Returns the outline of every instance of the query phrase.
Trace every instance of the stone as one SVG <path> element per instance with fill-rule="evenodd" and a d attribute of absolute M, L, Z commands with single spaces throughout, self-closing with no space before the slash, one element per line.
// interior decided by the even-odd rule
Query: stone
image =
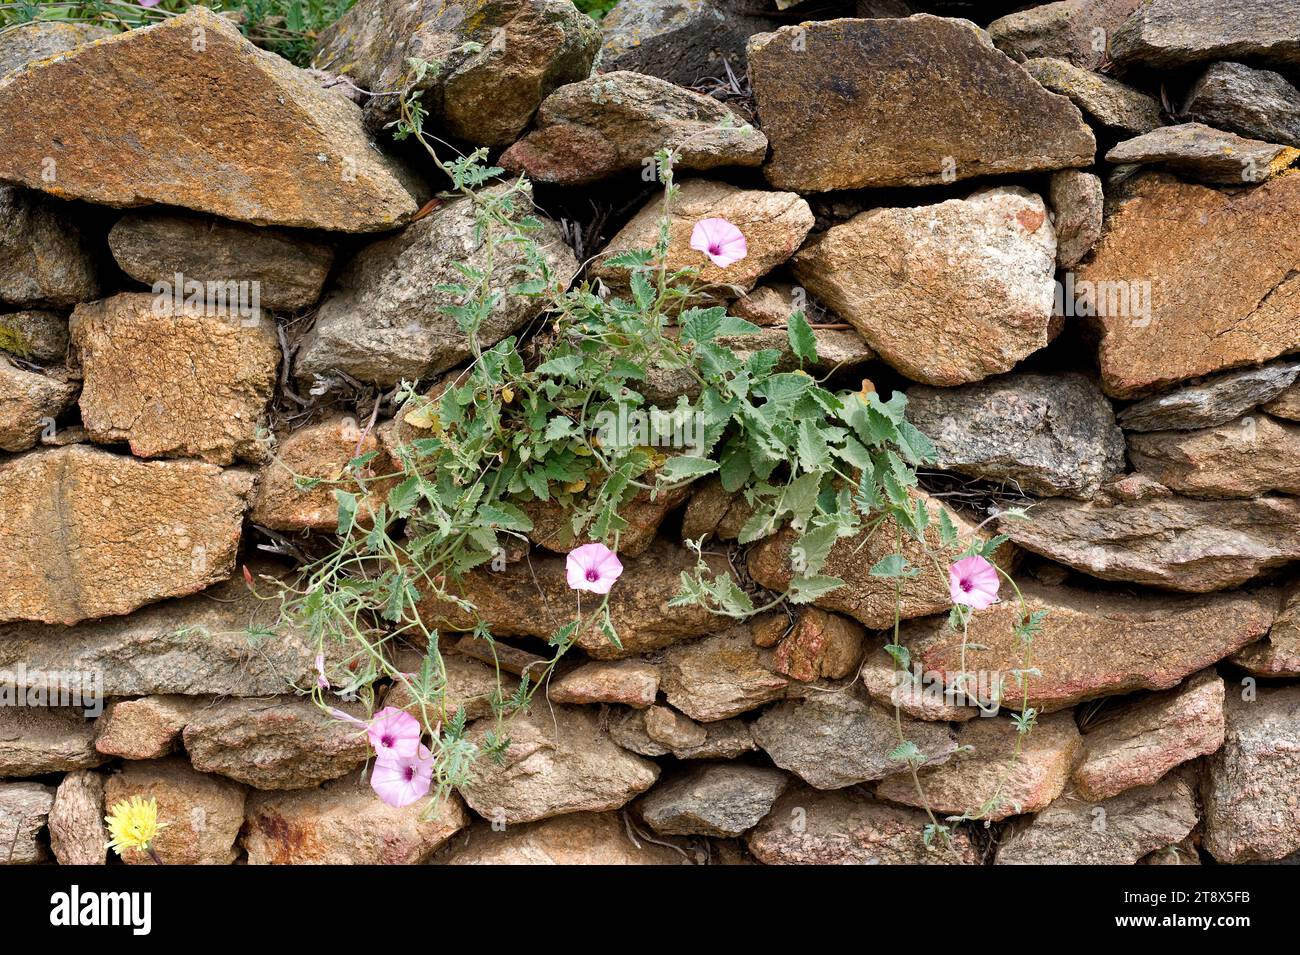
<path fill-rule="evenodd" d="M 14 186 L 0 185 L 0 302 L 18 305 L 68 306 L 95 298 L 101 289 L 99 270 L 91 239 L 65 203 Z M 3 85 L 0 81 L 0 112 L 3 112 Z M 15 131 L 10 141 L 17 145 L 20 135 Z M 0 158 L 0 173 L 5 161 Z"/>
<path fill-rule="evenodd" d="M 20 623 L 0 624 L 0 669 L 10 674 L 25 666 L 28 675 L 24 685 L 34 685 L 38 674 L 65 671 L 95 674 L 105 697 L 145 696 L 161 694 L 263 696 L 287 691 L 291 685 L 310 686 L 315 680 L 315 643 L 279 620 L 280 600 L 266 598 L 267 581 L 259 581 L 262 597 L 252 593 L 241 576 L 236 576 L 196 595 L 147 607 L 124 617 L 112 617 L 69 626 Z M 346 661 L 337 661 L 328 653 L 325 671 L 332 681 L 345 681 Z M 250 567 L 259 575 L 270 566 L 255 562 Z M 255 642 L 249 633 L 265 634 Z"/>
<path fill-rule="evenodd" d="M 657 743 L 671 751 L 697 749 L 706 744 L 708 737 L 707 729 L 702 725 L 666 706 L 652 706 L 646 710 L 643 723 L 646 734 L 652 742 Z"/>
<path fill-rule="evenodd" d="M 1096 141 L 1076 107 L 1065 98 L 1048 92 L 992 44 L 987 34 L 968 21 L 921 14 L 904 19 L 843 19 L 806 23 L 751 38 L 748 49 L 749 72 L 763 129 L 773 148 L 764 173 L 775 187 L 807 193 L 868 187 L 933 185 L 973 177 L 1092 165 Z"/>
<path fill-rule="evenodd" d="M 1179 774 L 1170 774 L 1156 784 L 1134 788 L 1108 800 L 1089 802 L 1068 791 L 1053 804 L 1004 835 L 995 860 L 998 865 L 1133 865 L 1146 854 L 1180 842 L 1198 822 L 1193 786 Z"/>
<path fill-rule="evenodd" d="M 776 671 L 775 653 L 754 645 L 751 625 L 738 623 L 718 633 L 670 647 L 660 653 L 656 661 L 660 673 L 661 689 L 670 703 L 693 719 L 705 722 L 727 719 L 756 708 L 767 702 L 783 698 L 791 680 Z"/>
<path fill-rule="evenodd" d="M 157 759 L 168 755 L 175 749 L 188 722 L 201 707 L 210 703 L 206 698 L 171 695 L 159 695 L 130 700 L 111 701 L 97 724 L 94 748 L 101 754 L 137 760 Z"/>
<path fill-rule="evenodd" d="M 986 480 L 1005 481 L 1027 493 L 1042 496 L 1092 497 L 1106 480 L 1125 469 L 1124 435 L 1116 425 L 1113 407 L 1093 380 L 1076 373 L 1014 373 L 976 384 L 947 389 L 915 387 L 908 390 L 907 419 L 935 442 L 939 467 Z"/>
<path fill-rule="evenodd" d="M 1228 658 L 1230 662 L 1257 676 L 1272 677 L 1300 677 L 1300 591 L 1292 589 L 1284 601 L 1282 609 L 1265 639 L 1245 646 Z"/>
<path fill-rule="evenodd" d="M 262 790 L 302 789 L 348 774 L 362 765 L 372 755 L 365 734 L 353 725 L 325 714 L 313 701 L 294 696 L 270 699 L 236 699 L 217 702 L 195 713 L 183 729 L 183 742 L 196 770 L 215 772 Z M 339 707 L 357 719 L 366 715 L 357 705 Z"/>
<path fill-rule="evenodd" d="M 335 254 L 332 245 L 279 229 L 260 228 L 181 212 L 129 212 L 121 217 L 108 233 L 108 244 L 118 265 L 131 277 L 151 287 L 158 283 L 173 283 L 177 274 L 184 275 L 184 282 L 250 283 L 250 288 L 256 288 L 258 305 L 269 310 L 298 310 L 312 305 L 318 299 Z"/>
<path fill-rule="evenodd" d="M 1131 595 L 1051 586 L 1027 581 L 1020 584 L 1028 612 L 1046 611 L 1041 630 L 1033 638 L 1032 666 L 1039 674 L 1027 677 L 1027 704 L 1042 713 L 1060 710 L 1085 700 L 1143 690 L 1165 690 L 1265 635 L 1276 614 L 1276 598 L 1270 593 L 1199 596 Z M 1008 684 L 1002 698 L 1018 707 L 1023 695 L 1010 672 L 1026 666 L 1024 648 L 1014 631 L 1021 612 L 1016 600 L 1007 600 L 971 616 L 964 671 L 993 675 L 984 681 L 1003 679 Z M 963 672 L 962 633 L 947 632 L 945 621 L 937 619 L 908 623 L 901 634 L 913 661 L 923 674 L 942 674 L 946 685 Z"/>
<path fill-rule="evenodd" d="M 798 774 L 806 782 L 817 789 L 838 789 L 897 773 L 905 764 L 891 755 L 902 743 L 893 713 L 871 700 L 860 687 L 853 686 L 842 689 L 818 691 L 805 700 L 781 702 L 765 710 L 751 727 L 755 740 L 777 766 Z M 946 762 L 958 748 L 948 728 L 942 724 L 902 720 L 902 733 L 921 750 L 920 765 L 932 765 Z"/>
<path fill-rule="evenodd" d="M 553 702 L 575 704 L 606 703 L 619 703 L 642 709 L 652 705 L 658 695 L 659 677 L 657 669 L 651 664 L 638 660 L 606 661 L 585 663 L 549 683 L 548 696 Z"/>
<path fill-rule="evenodd" d="M 314 326 L 299 345 L 295 373 L 306 380 L 340 370 L 363 382 L 385 385 L 430 377 L 457 365 L 471 355 L 468 338 L 442 308 L 460 303 L 459 297 L 438 289 L 438 285 L 464 283 L 464 276 L 454 265 L 485 269 L 491 260 L 493 288 L 517 285 L 524 252 L 516 245 L 498 245 L 493 253 L 485 237 L 476 235 L 474 205 L 464 197 L 448 201 L 398 234 L 367 245 L 342 268 L 320 305 Z M 542 310 L 545 301 L 537 296 L 504 295 L 483 322 L 477 335 L 484 350 L 522 327 Z M 565 285 L 578 268 L 571 250 L 563 244 L 558 228 L 550 223 L 533 235 L 553 276 Z M 515 197 L 516 217 L 528 211 L 529 203 Z M 494 187 L 494 195 L 506 187 Z"/>
<path fill-rule="evenodd" d="M 359 108 L 321 86 L 309 75 L 278 56 L 255 47 L 232 21 L 200 7 L 151 26 L 127 31 L 0 79 L 0 127 L 9 130 L 11 147 L 0 159 L 0 179 L 103 205 L 127 208 L 161 202 L 249 223 L 351 232 L 381 231 L 398 226 L 417 210 L 415 201 L 399 181 L 396 164 L 373 149 L 364 132 Z M 47 157 L 56 157 L 55 181 L 46 182 Z M 141 130 L 149 130 L 147 149 L 138 138 Z M 258 108 L 269 101 L 276 109 Z"/>
<path fill-rule="evenodd" d="M 485 818 L 513 825 L 572 812 L 601 812 L 620 808 L 655 782 L 660 772 L 658 765 L 626 751 L 599 732 L 599 717 L 593 711 L 580 707 L 536 705 L 513 716 L 508 725 L 510 743 L 500 762 L 492 758 L 479 758 L 472 770 L 475 779 L 460 790 L 470 808 Z M 477 724 L 469 729 L 468 738 L 480 746 L 490 728 Z"/>
<path fill-rule="evenodd" d="M 743 71 L 746 60 L 746 43 L 750 36 L 773 28 L 776 22 L 761 5 L 737 0 L 622 0 L 600 20 L 603 39 L 600 63 L 603 70 L 629 70 L 653 75 L 685 87 L 692 87 L 708 79 L 726 81 L 728 68 L 738 75 Z"/>
<path fill-rule="evenodd" d="M 426 862 L 440 846 L 469 823 L 469 816 L 459 796 L 450 792 L 433 810 L 425 798 L 402 808 L 389 807 L 378 798 L 368 783 L 359 777 L 332 780 L 319 788 L 290 792 L 255 792 L 248 799 L 243 843 L 250 865 L 414 865 Z"/>
<path fill-rule="evenodd" d="M 24 451 L 34 446 L 43 433 L 53 429 L 54 420 L 72 404 L 78 391 L 77 383 L 59 375 L 45 375 L 20 368 L 4 356 L 0 356 L 0 450 L 15 452 Z"/>
<path fill-rule="evenodd" d="M 1226 424 L 1257 405 L 1266 404 L 1265 410 L 1275 413 L 1267 404 L 1285 393 L 1300 374 L 1300 361 L 1276 361 L 1261 366 L 1228 372 L 1208 379 L 1202 383 L 1187 386 L 1135 402 L 1121 411 L 1117 420 L 1126 431 L 1147 432 L 1211 428 Z"/>
<path fill-rule="evenodd" d="M 745 189 L 712 180 L 694 179 L 682 182 L 672 208 L 667 264 L 669 271 L 698 266 L 697 283 L 720 297 L 732 298 L 753 288 L 764 275 L 787 260 L 799 248 L 815 222 L 807 202 L 792 192 Z M 690 239 L 696 221 L 711 217 L 724 218 L 736 226 L 747 238 L 747 256 L 724 269 L 712 263 L 704 254 L 690 247 Z M 601 255 L 606 258 L 619 252 L 653 248 L 658 238 L 663 205 L 657 197 L 642 208 L 610 241 Z M 626 289 L 627 271 L 608 267 L 599 258 L 588 273 L 618 290 Z"/>
<path fill-rule="evenodd" d="M 1137 865 L 1202 865 L 1194 838 L 1190 836 L 1181 841 L 1149 854 L 1138 861 Z"/>
<path fill-rule="evenodd" d="M 639 654 L 711 632 L 718 626 L 718 617 L 699 605 L 669 608 L 668 601 L 678 592 L 681 572 L 695 569 L 695 555 L 666 541 L 659 541 L 641 556 L 624 560 L 624 572 L 609 597 L 609 611 L 622 647 L 613 646 L 594 619 L 576 635 L 577 644 L 595 659 L 615 659 Z M 421 601 L 420 610 L 426 625 L 452 631 L 473 630 L 480 619 L 495 636 L 534 636 L 546 639 L 573 619 L 573 593 L 567 583 L 564 557 L 548 554 L 509 564 L 501 571 L 478 569 L 468 572 L 452 590 L 477 608 L 477 617 L 427 596 Z M 710 576 L 730 572 L 726 560 L 719 556 L 706 557 Z"/>
<path fill-rule="evenodd" d="M 114 35 L 114 31 L 104 27 L 84 22 L 67 22 L 35 20 L 25 23 L 8 26 L 0 36 L 0 76 L 15 71 L 23 66 L 68 52 L 84 44 Z"/>
<path fill-rule="evenodd" d="M 1103 127 L 1113 131 L 1135 135 L 1144 134 L 1162 127 L 1164 123 L 1160 102 L 1153 97 L 1114 78 L 1075 66 L 1061 59 L 1046 57 L 1027 60 L 1023 66 L 1043 87 L 1054 93 L 1066 96 L 1088 116 Z"/>
<path fill-rule="evenodd" d="M 59 313 L 46 310 L 26 310 L 0 315 L 0 349 L 25 360 L 48 364 L 62 364 L 68 351 L 67 318 Z"/>
<path fill-rule="evenodd" d="M 952 722 L 963 722 L 981 715 L 985 707 L 990 709 L 1001 690 L 987 694 L 980 693 L 977 685 L 966 685 L 975 690 L 974 699 L 967 695 L 963 686 L 954 681 L 945 681 L 943 674 L 925 674 L 916 670 L 900 669 L 887 651 L 880 646 L 869 652 L 858 677 L 872 699 L 890 709 L 897 707 L 903 714 L 917 720 Z"/>
<path fill-rule="evenodd" d="M 1189 92 L 1182 112 L 1198 122 L 1254 139 L 1300 148 L 1300 91 L 1279 73 L 1232 62 L 1218 62 L 1208 67 Z"/>
<path fill-rule="evenodd" d="M 1006 371 L 1048 343 L 1053 307 L 1057 241 L 1042 198 L 1019 187 L 994 187 L 929 206 L 872 209 L 826 231 L 798 253 L 793 262 L 795 277 L 828 308 L 854 326 L 885 362 L 912 380 L 945 387 L 972 382 Z"/>
<path fill-rule="evenodd" d="M 1057 234 L 1057 263 L 1059 268 L 1068 269 L 1073 267 L 1087 255 L 1100 237 L 1103 225 L 1103 191 L 1100 178 L 1090 173 L 1077 170 L 1062 170 L 1052 174 L 1049 189 L 1049 200 L 1054 213 L 1053 223 Z"/>
<path fill-rule="evenodd" d="M 1121 66 L 1141 65 L 1162 70 L 1200 61 L 1251 57 L 1267 62 L 1300 64 L 1300 38 L 1295 29 L 1294 8 L 1290 0 L 1148 0 L 1111 35 L 1110 57 Z"/>
<path fill-rule="evenodd" d="M 1225 697 L 1226 729 L 1223 747 L 1208 760 L 1201 791 L 1205 812 L 1203 846 L 1220 864 L 1281 859 L 1300 849 L 1300 805 L 1295 797 L 1300 780 L 1300 686 L 1259 688 L 1257 697 L 1234 690 Z"/>
<path fill-rule="evenodd" d="M 51 849 L 60 865 L 105 865 L 109 838 L 104 823 L 105 811 L 104 800 L 105 780 L 102 774 L 87 770 L 78 770 L 64 775 L 57 787 L 48 821 Z"/>
<path fill-rule="evenodd" d="M 655 831 L 663 835 L 691 835 L 730 838 L 741 836 L 762 821 L 789 782 L 789 777 L 780 771 L 765 767 L 722 763 L 706 763 L 659 784 L 640 800 L 637 807 L 644 821 Z"/>
<path fill-rule="evenodd" d="M 1277 398 L 1266 403 L 1263 409 L 1272 415 L 1290 420 L 1300 420 L 1300 384 L 1295 384 L 1282 391 Z"/>
<path fill-rule="evenodd" d="M 486 824 L 475 825 L 445 847 L 434 861 L 447 865 L 688 865 L 689 858 L 672 847 L 631 839 L 619 812 L 602 813 L 574 813 L 537 822 L 497 830 Z"/>
<path fill-rule="evenodd" d="M 193 593 L 228 577 L 233 568 L 251 476 L 198 461 L 143 462 L 81 445 L 34 451 L 0 464 L 0 526 L 16 570 L 0 584 L 0 621 L 25 620 L 70 624 L 89 618 L 127 613 L 150 602 Z"/>
<path fill-rule="evenodd" d="M 125 293 L 75 308 L 68 327 L 84 380 L 79 401 L 83 423 L 92 439 L 101 443 L 127 442 L 136 457 L 189 457 L 224 465 L 238 458 L 255 459 L 259 453 L 256 435 L 276 383 L 280 354 L 273 321 L 267 317 L 240 318 L 231 313 L 213 314 L 198 305 L 159 312 L 154 295 L 142 293 Z"/>
<path fill-rule="evenodd" d="M 373 513 L 386 499 L 388 492 L 398 481 L 390 476 L 401 469 L 389 456 L 377 435 L 370 430 L 363 432 L 352 417 L 332 417 L 297 430 L 278 443 L 273 460 L 261 468 L 249 516 L 252 522 L 271 529 L 291 532 L 314 531 L 334 532 L 338 526 L 338 502 L 334 495 L 335 488 L 358 495 L 358 519 L 368 523 Z M 373 452 L 377 455 L 351 476 L 346 469 L 352 459 Z M 319 479 L 321 483 L 309 489 L 298 489 L 298 477 Z M 364 492 L 356 477 L 365 482 Z"/>
<path fill-rule="evenodd" d="M 0 782 L 0 833 L 4 833 L 2 863 L 9 865 L 33 864 L 45 861 L 46 851 L 36 836 L 45 828 L 54 797 L 53 787 L 36 783 L 22 782 Z"/>
<path fill-rule="evenodd" d="M 938 815 L 970 814 L 978 820 L 999 821 L 1010 816 L 1041 811 L 1059 797 L 1082 750 L 1081 738 L 1071 713 L 1059 713 L 1040 718 L 1017 747 L 1018 727 L 1009 719 L 994 717 L 977 719 L 964 724 L 955 732 L 959 750 L 950 760 L 935 768 L 922 770 L 918 777 L 926 795 L 921 799 L 910 771 L 890 776 L 876 786 L 876 797 L 920 808 L 927 804 Z"/>
<path fill-rule="evenodd" d="M 533 130 L 507 150 L 499 161 L 508 171 L 527 174 L 532 181 L 567 186 L 584 185 L 622 175 L 642 179 L 647 164 L 661 148 L 674 150 L 674 170 L 704 171 L 720 167 L 761 167 L 767 153 L 767 138 L 717 100 L 652 76 L 620 70 L 608 72 L 559 88 L 543 102 Z"/>
<path fill-rule="evenodd" d="M 844 585 L 814 599 L 814 606 L 853 617 L 871 630 L 893 627 L 897 596 L 902 597 L 897 609 L 902 619 L 947 612 L 952 605 L 947 575 L 935 568 L 935 558 L 945 565 L 958 557 L 965 544 L 943 547 L 938 525 L 940 512 L 946 512 L 962 541 L 974 538 L 987 542 L 993 533 L 977 529 L 976 525 L 925 492 L 914 492 L 930 513 L 931 522 L 926 532 L 929 555 L 917 540 L 904 534 L 900 549 L 896 543 L 897 526 L 887 519 L 873 534 L 868 526 L 852 537 L 840 537 L 832 547 L 820 573 L 844 580 Z M 761 586 L 782 593 L 794 577 L 791 556 L 800 535 L 788 527 L 763 540 L 750 550 L 747 565 L 750 576 Z M 921 572 L 901 581 L 871 576 L 870 571 L 885 556 L 897 552 Z M 1008 569 L 1014 557 L 1013 549 L 1001 546 L 992 557 L 1001 566 Z"/>
<path fill-rule="evenodd" d="M 481 146 L 507 146 L 521 134 L 544 99 L 559 86 L 588 78 L 600 45 L 600 32 L 593 21 L 564 0 L 489 0 L 472 8 L 430 0 L 363 0 L 320 34 L 314 54 L 314 66 L 345 75 L 367 91 L 417 91 L 431 122 L 455 137 Z M 399 117 L 397 96 L 373 96 L 366 105 L 367 123 L 376 130 Z"/>
<path fill-rule="evenodd" d="M 1253 414 L 1217 427 L 1194 431 L 1156 432 L 1129 436 L 1129 452 L 1133 467 L 1174 491 L 1196 497 L 1249 498 L 1274 490 L 1286 494 L 1300 494 L 1300 424 L 1282 423 L 1264 414 Z"/>
<path fill-rule="evenodd" d="M 926 846 L 922 834 L 930 820 L 923 811 L 881 803 L 855 790 L 819 791 L 803 786 L 791 786 L 777 802 L 771 812 L 747 838 L 746 845 L 758 860 L 769 865 L 890 865 L 976 864 L 978 855 L 968 833 L 960 828 L 952 834 L 953 851 Z"/>
<path fill-rule="evenodd" d="M 1300 327 L 1292 320 L 1300 301 L 1300 235 L 1282 225 L 1300 210 L 1300 175 L 1281 176 L 1246 191 L 1231 194 L 1157 174 L 1144 174 L 1129 181 L 1128 193 L 1108 217 L 1105 233 L 1079 276 L 1113 299 L 1097 315 L 1102 328 L 1100 367 L 1104 390 L 1114 397 L 1138 397 L 1183 380 L 1242 365 L 1256 364 L 1300 348 Z M 1135 283 L 1148 283 L 1144 309 L 1135 309 L 1109 293 L 1134 289 Z M 1163 237 L 1161 242 L 1151 242 L 1153 228 Z"/>
<path fill-rule="evenodd" d="M 1213 501 L 1173 496 L 1159 496 L 1139 501 L 1111 503 L 1100 500 L 1080 503 L 1051 498 L 1035 505 L 1027 521 L 1001 519 L 998 526 L 1019 546 L 1101 579 L 1146 584 L 1179 591 L 1204 592 L 1235 587 L 1275 567 L 1300 559 L 1300 500 L 1284 497 Z"/>
<path fill-rule="evenodd" d="M 442 693 L 443 706 L 449 716 L 463 708 L 467 722 L 489 715 L 492 711 L 492 700 L 499 693 L 507 697 L 515 691 L 518 683 L 504 673 L 499 676 L 494 667 L 459 653 L 445 650 L 441 653 L 446 680 Z M 383 706 L 402 709 L 418 717 L 422 716 L 420 705 L 409 687 L 396 679 L 386 692 L 383 701 Z M 424 654 L 416 651 L 399 651 L 394 664 L 400 672 L 413 676 L 419 673 Z"/>
<path fill-rule="evenodd" d="M 1085 725 L 1084 758 L 1071 778 L 1081 797 L 1094 802 L 1107 799 L 1133 787 L 1153 784 L 1176 766 L 1219 749 L 1225 736 L 1224 681 L 1211 669 L 1190 678 L 1175 689 L 1099 711 L 1098 719 Z"/>
<path fill-rule="evenodd" d="M 651 737 L 647 723 L 651 710 L 662 709 L 671 714 L 674 727 L 686 738 L 691 731 L 682 725 L 692 722 L 688 718 L 665 707 L 653 707 L 645 710 L 629 709 L 611 718 L 608 729 L 610 736 L 619 746 L 644 756 L 658 757 L 670 754 L 679 760 L 696 759 L 730 760 L 757 749 L 747 724 L 738 719 L 729 719 L 697 724 L 705 735 L 701 744 L 675 748 Z M 670 738 L 664 731 L 664 721 L 661 714 L 661 724 L 656 730 L 662 739 Z"/>
<path fill-rule="evenodd" d="M 1042 57 L 1059 57 L 1082 69 L 1091 71 L 1101 66 L 1106 58 L 1106 46 L 1109 35 L 1128 18 L 1141 0 L 1059 0 L 1015 12 L 992 21 L 988 27 L 988 33 L 996 47 L 1015 59 Z"/>
<path fill-rule="evenodd" d="M 93 749 L 95 723 L 87 715 L 93 708 L 92 701 L 83 699 L 86 710 L 50 705 L 56 700 L 38 701 L 38 706 L 26 702 L 27 694 L 12 694 L 11 674 L 6 673 L 0 692 L 10 703 L 0 708 L 0 777 L 28 777 L 94 767 L 106 760 Z"/>
<path fill-rule="evenodd" d="M 729 313 L 763 327 L 785 326 L 794 311 L 806 309 L 806 301 L 801 305 L 801 300 L 806 297 L 795 291 L 795 286 L 782 282 L 764 282 L 732 304 Z"/>
<path fill-rule="evenodd" d="M 1277 175 L 1295 163 L 1300 156 L 1300 149 L 1242 137 L 1198 123 L 1184 123 L 1160 128 L 1117 144 L 1106 155 L 1106 161 L 1115 164 L 1153 164 L 1189 180 L 1222 185 L 1240 185 L 1262 182 Z"/>
<path fill-rule="evenodd" d="M 169 865 L 229 865 L 237 858 L 235 843 L 244 821 L 246 792 L 244 787 L 220 776 L 195 771 L 182 756 L 162 760 L 124 763 L 120 771 L 109 777 L 104 792 L 105 805 L 110 812 L 115 805 L 137 796 L 145 800 L 156 799 L 159 821 L 164 824 L 152 846 L 163 863 Z M 148 855 L 133 849 L 125 849 L 121 860 L 130 864 L 154 865 Z"/>
<path fill-rule="evenodd" d="M 774 657 L 774 668 L 776 672 L 802 682 L 811 682 L 821 679 L 840 679 L 852 673 L 861 661 L 866 634 L 864 628 L 854 620 L 825 612 L 813 606 L 802 609 L 793 625 L 776 646 Z"/>

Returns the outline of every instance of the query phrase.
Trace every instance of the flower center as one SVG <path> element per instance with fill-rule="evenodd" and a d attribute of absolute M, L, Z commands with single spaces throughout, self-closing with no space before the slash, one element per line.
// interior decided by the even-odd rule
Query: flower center
<path fill-rule="evenodd" d="M 721 254 L 721 244 L 717 242 L 712 242 L 709 246 L 709 253 L 714 255 Z"/>
<path fill-rule="evenodd" d="M 414 767 L 408 766 L 404 768 L 403 774 L 406 781 L 412 781 L 414 776 Z"/>
<path fill-rule="evenodd" d="M 959 584 L 963 592 L 970 593 L 973 589 L 973 583 L 968 579 L 962 579 Z"/>
<path fill-rule="evenodd" d="M 599 580 L 600 576 L 597 570 L 591 568 L 586 571 L 585 578 L 588 582 L 595 582 Z"/>
<path fill-rule="evenodd" d="M 383 735 L 381 738 L 381 742 L 383 746 L 388 747 L 392 747 L 394 742 L 394 738 L 390 735 Z"/>

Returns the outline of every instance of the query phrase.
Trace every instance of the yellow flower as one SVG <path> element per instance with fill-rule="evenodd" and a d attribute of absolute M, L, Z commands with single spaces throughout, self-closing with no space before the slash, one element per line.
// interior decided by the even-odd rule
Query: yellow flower
<path fill-rule="evenodd" d="M 160 830 L 168 824 L 158 822 L 158 808 L 155 797 L 146 801 L 137 795 L 127 800 L 118 801 L 111 809 L 111 814 L 105 818 L 111 837 L 109 848 L 114 850 L 121 856 L 125 849 L 148 850 Z"/>

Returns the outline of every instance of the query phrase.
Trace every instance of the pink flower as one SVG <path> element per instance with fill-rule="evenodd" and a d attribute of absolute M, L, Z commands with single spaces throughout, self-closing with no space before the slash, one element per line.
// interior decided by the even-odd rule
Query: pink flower
<path fill-rule="evenodd" d="M 414 758 L 420 746 L 420 739 L 422 731 L 419 721 L 412 715 L 394 707 L 386 707 L 374 715 L 368 726 L 367 735 L 371 744 L 380 760 L 390 757 Z"/>
<path fill-rule="evenodd" d="M 599 594 L 607 594 L 623 571 L 623 566 L 615 554 L 601 543 L 590 543 L 576 548 L 567 555 L 566 566 L 568 586 L 572 589 L 583 590 Z"/>
<path fill-rule="evenodd" d="M 337 708 L 330 707 L 325 710 L 333 718 L 360 726 L 367 727 L 367 723 Z"/>
<path fill-rule="evenodd" d="M 146 8 L 151 7 L 157 6 L 161 0 L 137 0 L 139 6 L 146 7 Z"/>
<path fill-rule="evenodd" d="M 725 218 L 707 218 L 699 221 L 694 226 L 690 244 L 692 248 L 706 254 L 715 265 L 721 268 L 725 268 L 746 257 L 747 251 L 747 242 L 742 232 Z"/>
<path fill-rule="evenodd" d="M 381 756 L 376 762 L 371 774 L 371 784 L 374 791 L 385 804 L 397 808 L 408 806 L 426 795 L 430 789 L 433 770 L 433 759 L 428 749 L 422 745 L 408 756 Z"/>
<path fill-rule="evenodd" d="M 317 684 L 320 689 L 327 690 L 330 688 L 330 684 L 326 676 L 324 666 L 324 653 L 322 652 L 317 654 L 314 663 L 317 674 Z"/>
<path fill-rule="evenodd" d="M 983 610 L 997 601 L 999 582 L 997 571 L 987 560 L 979 556 L 970 556 L 953 563 L 949 568 L 950 595 L 954 603 L 969 606 L 976 610 Z"/>

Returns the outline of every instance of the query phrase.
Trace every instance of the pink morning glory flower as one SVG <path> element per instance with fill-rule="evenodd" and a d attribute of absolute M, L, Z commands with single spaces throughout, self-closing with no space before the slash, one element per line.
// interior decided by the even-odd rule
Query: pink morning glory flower
<path fill-rule="evenodd" d="M 323 690 L 327 690 L 331 687 L 324 668 L 325 664 L 323 652 L 317 654 L 314 663 L 317 674 L 317 686 Z"/>
<path fill-rule="evenodd" d="M 368 726 L 367 735 L 379 759 L 391 757 L 414 758 L 420 746 L 420 739 L 422 731 L 419 721 L 409 713 L 393 707 L 386 707 L 375 714 Z"/>
<path fill-rule="evenodd" d="M 433 759 L 428 749 L 422 745 L 409 756 L 383 756 L 377 760 L 371 773 L 371 787 L 385 804 L 397 808 L 408 806 L 426 795 L 430 789 L 433 770 Z"/>
<path fill-rule="evenodd" d="M 721 218 L 707 218 L 699 221 L 694 226 L 690 244 L 693 249 L 705 253 L 716 266 L 725 268 L 746 257 L 747 251 L 747 242 L 742 232 L 728 220 Z"/>
<path fill-rule="evenodd" d="M 567 555 L 566 566 L 568 586 L 572 589 L 583 590 L 599 594 L 607 594 L 623 571 L 623 566 L 615 554 L 601 543 L 589 543 L 576 548 Z"/>
<path fill-rule="evenodd" d="M 157 6 L 161 0 L 137 0 L 139 6 L 145 7 L 147 8 Z"/>
<path fill-rule="evenodd" d="M 969 606 L 976 610 L 983 610 L 997 601 L 999 582 L 997 570 L 982 556 L 970 556 L 953 563 L 949 568 L 950 595 L 954 603 Z"/>

